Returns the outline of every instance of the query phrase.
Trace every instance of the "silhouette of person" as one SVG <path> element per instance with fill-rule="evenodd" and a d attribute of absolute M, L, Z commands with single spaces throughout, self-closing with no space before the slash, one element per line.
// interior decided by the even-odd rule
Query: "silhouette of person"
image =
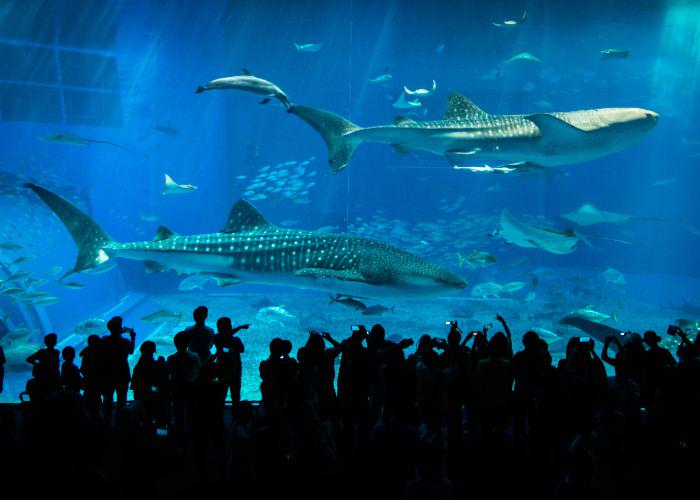
<path fill-rule="evenodd" d="M 359 326 L 349 337 L 341 342 L 339 347 L 342 353 L 337 379 L 338 399 L 340 415 L 343 432 L 343 444 L 350 448 L 355 441 L 361 447 L 367 444 L 371 424 L 368 404 L 370 368 L 368 349 L 363 345 L 368 334 L 364 326 Z M 328 341 L 334 343 L 329 335 Z"/>
<path fill-rule="evenodd" d="M 189 337 L 186 331 L 180 331 L 174 337 L 176 352 L 167 358 L 167 368 L 176 434 L 178 439 L 180 448 L 184 445 L 186 425 L 191 418 L 193 409 L 193 400 L 200 364 L 198 355 L 188 350 Z"/>
<path fill-rule="evenodd" d="M 60 378 L 60 383 L 61 387 L 69 391 L 78 393 L 82 387 L 82 376 L 78 367 L 74 364 L 75 356 L 75 349 L 70 346 L 66 346 L 62 351 L 63 362 L 61 367 Z"/>
<path fill-rule="evenodd" d="M 93 419 L 98 417 L 102 405 L 101 396 L 103 381 L 102 371 L 103 372 L 102 360 L 100 356 L 101 341 L 99 335 L 93 334 L 87 338 L 87 346 L 80 351 L 81 362 L 80 371 L 83 377 L 83 394 L 85 407 L 88 413 Z"/>
<path fill-rule="evenodd" d="M 35 377 L 37 394 L 39 397 L 47 395 L 55 390 L 59 387 L 60 379 L 60 367 L 59 352 L 55 347 L 57 343 L 57 335 L 54 333 L 49 333 L 44 338 L 45 348 L 40 349 L 25 360 L 32 365 L 32 375 Z"/>
<path fill-rule="evenodd" d="M 114 398 L 115 392 L 117 399 L 116 408 L 117 412 L 125 407 L 129 383 L 131 379 L 128 358 L 134 352 L 136 335 L 133 329 L 123 326 L 123 318 L 116 316 L 108 320 L 107 327 L 110 333 L 101 339 L 101 359 L 104 366 L 103 371 L 103 412 L 105 420 L 109 425 L 112 421 L 112 412 L 114 405 Z M 122 337 L 122 333 L 129 333 L 130 339 L 128 340 Z"/>
<path fill-rule="evenodd" d="M 156 360 L 154 356 L 156 352 L 156 344 L 152 341 L 146 340 L 140 347 L 141 356 L 134 368 L 131 383 L 131 387 L 134 395 L 134 399 L 143 402 L 146 421 L 150 423 L 154 417 L 163 417 L 163 405 L 164 383 L 166 378 L 164 357 L 160 357 Z"/>
<path fill-rule="evenodd" d="M 233 336 L 238 332 L 244 329 L 248 329 L 250 325 L 246 324 L 233 328 L 231 319 L 227 317 L 221 317 L 217 322 L 217 333 L 214 338 L 214 343 L 220 345 L 220 349 L 219 356 L 224 368 L 224 387 L 226 391 L 230 391 L 232 404 L 240 401 L 241 380 L 242 374 L 241 354 L 244 352 L 244 345 L 240 338 Z"/>
<path fill-rule="evenodd" d="M 208 308 L 204 306 L 198 306 L 193 312 L 193 317 L 195 324 L 186 328 L 186 331 L 189 338 L 189 351 L 196 353 L 199 357 L 200 363 L 204 363 L 210 355 L 210 351 L 213 344 L 214 331 L 209 327 L 205 325 L 206 320 L 208 316 Z"/>

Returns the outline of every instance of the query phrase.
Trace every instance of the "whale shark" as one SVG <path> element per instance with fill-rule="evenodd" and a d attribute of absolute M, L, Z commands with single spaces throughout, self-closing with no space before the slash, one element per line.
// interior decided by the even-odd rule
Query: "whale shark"
<path fill-rule="evenodd" d="M 373 297 L 428 297 L 460 292 L 467 285 L 463 278 L 430 261 L 383 242 L 351 235 L 280 228 L 273 225 L 248 201 L 241 199 L 235 203 L 223 228 L 217 233 L 182 236 L 161 225 L 152 241 L 121 243 L 115 241 L 90 217 L 58 195 L 36 184 L 27 184 L 48 206 L 65 225 L 78 249 L 76 262 L 70 273 L 82 273 L 103 265 L 114 257 L 143 261 L 149 274 L 172 269 L 184 273 L 210 276 L 222 286 L 244 282 L 283 285 Z"/>
<path fill-rule="evenodd" d="M 608 108 L 563 112 L 539 113 L 527 115 L 492 115 L 485 112 L 464 96 L 454 93 L 449 96 L 445 115 L 442 120 L 420 122 L 404 117 L 397 117 L 394 124 L 363 128 L 331 112 L 301 105 L 291 106 L 287 111 L 302 119 L 321 135 L 328 148 L 330 171 L 334 173 L 340 172 L 348 165 L 355 150 L 362 142 L 375 142 L 391 144 L 400 153 L 421 150 L 444 156 L 455 167 L 473 166 L 478 158 L 513 162 L 500 167 L 509 167 L 501 172 L 542 169 L 592 160 L 623 150 L 642 140 L 657 124 L 659 115 L 652 111 L 636 108 Z"/>

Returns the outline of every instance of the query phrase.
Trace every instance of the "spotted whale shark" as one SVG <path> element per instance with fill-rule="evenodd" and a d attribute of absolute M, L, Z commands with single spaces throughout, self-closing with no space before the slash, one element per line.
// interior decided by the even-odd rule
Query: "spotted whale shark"
<path fill-rule="evenodd" d="M 170 269 L 183 273 L 197 273 L 214 278 L 221 286 L 244 282 L 294 286 L 302 288 L 337 291 L 349 294 L 373 297 L 399 297 L 410 298 L 442 295 L 462 291 L 467 284 L 461 277 L 430 261 L 380 241 L 349 235 L 289 229 L 274 226 L 248 201 L 240 200 L 235 203 L 223 228 L 217 233 L 182 236 L 161 225 L 152 241 L 121 243 L 115 241 L 90 217 L 58 195 L 35 184 L 26 184 L 61 220 L 71 235 L 78 249 L 77 259 L 71 273 L 89 272 L 107 264 L 113 257 L 144 261 L 148 273 L 155 273 Z"/>
<path fill-rule="evenodd" d="M 397 117 L 394 124 L 363 128 L 331 112 L 305 106 L 291 106 L 288 111 L 305 121 L 321 135 L 327 145 L 331 172 L 336 174 L 347 166 L 356 148 L 363 142 L 375 142 L 391 144 L 399 153 L 421 150 L 445 156 L 453 167 L 503 173 L 528 174 L 553 167 L 584 162 L 621 151 L 642 140 L 658 123 L 658 114 L 652 111 L 636 108 L 609 108 L 562 112 L 540 113 L 525 115 L 495 115 L 486 113 L 467 98 L 457 93 L 449 95 L 446 113 L 442 120 L 420 122 L 404 117 Z M 476 166 L 479 160 L 511 162 L 497 167 Z"/>

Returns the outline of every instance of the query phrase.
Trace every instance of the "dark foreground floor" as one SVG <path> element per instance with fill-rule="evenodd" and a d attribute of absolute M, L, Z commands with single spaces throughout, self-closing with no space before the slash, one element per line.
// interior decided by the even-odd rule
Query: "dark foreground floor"
<path fill-rule="evenodd" d="M 91 424 L 80 418 L 51 415 L 39 418 L 27 405 L 2 405 L 0 409 L 0 498 L 4 500 L 61 498 L 82 499 L 162 498 L 173 499 L 216 498 L 321 498 L 336 499 L 403 498 L 406 480 L 415 475 L 413 470 L 406 470 L 408 448 L 405 444 L 419 435 L 425 440 L 427 430 L 401 425 L 387 426 L 376 442 L 351 452 L 340 445 L 315 456 L 280 457 L 258 453 L 271 445 L 263 427 L 256 429 L 254 435 L 234 423 L 231 407 L 225 410 L 225 427 L 221 433 L 212 428 L 210 435 L 197 440 L 191 435 L 181 448 L 172 436 L 157 436 L 133 426 L 127 411 L 113 428 Z M 548 449 L 539 442 L 514 447 L 509 428 L 503 437 L 473 440 L 467 432 L 459 450 L 451 454 L 450 463 L 455 464 L 447 473 L 453 484 L 451 497 L 437 484 L 424 495 L 410 498 L 671 498 L 697 494 L 698 453 L 684 444 L 656 442 L 643 430 L 623 449 L 595 454 L 612 458 L 602 463 L 592 463 L 593 470 L 576 468 L 571 452 Z M 576 483 L 571 471 L 583 474 L 590 473 L 592 488 L 570 488 L 568 483 Z M 612 493 L 602 495 L 595 484 L 613 484 Z M 593 433 L 588 438 L 592 447 L 601 442 Z M 417 460 L 441 460 L 438 456 L 422 456 Z"/>

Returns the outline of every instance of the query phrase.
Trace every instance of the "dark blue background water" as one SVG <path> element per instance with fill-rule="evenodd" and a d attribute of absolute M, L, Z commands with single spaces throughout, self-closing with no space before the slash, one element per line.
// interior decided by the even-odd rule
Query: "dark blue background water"
<path fill-rule="evenodd" d="M 316 157 L 312 167 L 318 171 L 310 205 L 262 201 L 255 204 L 273 223 L 294 218 L 306 229 L 329 225 L 345 227 L 359 216 L 368 219 L 380 209 L 387 218 L 415 222 L 450 218 L 439 210 L 440 201 L 468 197 L 462 206 L 474 214 L 496 216 L 505 205 L 515 214 L 545 215 L 555 225 L 568 226 L 558 215 L 589 201 L 604 210 L 682 220 L 700 226 L 697 198 L 700 194 L 700 134 L 697 126 L 700 67 L 700 5 L 696 2 L 608 1 L 563 2 L 351 1 L 263 1 L 93 2 L 89 10 L 80 2 L 57 0 L 53 2 L 24 2 L 25 17 L 13 1 L 0 8 L 0 22 L 29 22 L 28 32 L 52 31 L 41 44 L 83 45 L 109 32 L 114 42 L 96 51 L 117 58 L 119 109 L 94 111 L 119 114 L 121 126 L 99 127 L 12 120 L 0 121 L 1 169 L 86 189 L 90 213 L 118 241 L 149 239 L 161 223 L 182 234 L 217 232 L 246 185 L 235 176 L 252 176 L 264 165 Z M 255 96 L 233 91 L 193 93 L 194 88 L 216 78 L 239 74 L 244 67 L 282 87 L 294 102 L 330 110 L 364 126 L 388 123 L 404 111 L 391 108 L 403 86 L 428 88 L 434 78 L 438 92 L 422 100 L 429 120 L 441 118 L 448 94 L 459 91 L 489 113 L 516 114 L 547 111 L 534 103 L 548 100 L 557 111 L 604 107 L 641 107 L 659 112 L 660 123 L 647 139 L 626 151 L 591 162 L 565 167 L 570 175 L 548 181 L 462 173 L 451 169 L 444 159 L 427 153 L 397 154 L 384 144 L 363 144 L 346 171 L 332 177 L 326 169 L 326 147 L 314 131 L 273 103 L 262 107 Z M 697 285 L 687 279 L 700 277 L 697 255 L 700 237 L 677 225 L 636 221 L 622 226 L 592 226 L 586 234 L 633 240 L 633 246 L 597 239 L 570 255 L 555 256 L 535 250 L 511 249 L 505 256 L 529 255 L 529 265 L 588 269 L 595 273 L 612 266 L 637 280 L 625 293 L 633 295 L 652 288 L 651 304 L 697 293 Z M 64 302 L 46 309 L 49 325 L 66 328 L 86 316 L 85 311 L 103 312 L 129 290 L 150 294 L 173 291 L 179 280 L 172 274 L 146 276 L 140 263 L 120 262 L 118 272 L 82 279 L 89 287 L 78 291 L 57 290 Z M 38 257 L 26 267 L 37 272 L 54 265 L 71 267 L 75 253 L 70 237 L 56 225 L 47 233 L 50 214 L 38 207 L 19 223 L 0 215 L 2 241 L 20 240 Z M 82 147 L 41 142 L 36 137 L 62 131 L 121 144 L 144 153 L 145 159 L 105 145 Z M 160 196 L 166 171 L 179 182 L 199 185 L 197 192 L 181 196 Z M 531 52 L 543 62 L 513 64 L 494 79 L 485 79 L 500 63 L 521 52 Z M 609 48 L 632 49 L 628 60 L 601 61 L 600 51 Z M 529 13 L 526 23 L 513 29 L 497 29 L 490 22 L 518 18 L 524 9 Z M 20 61 L 17 68 L 5 66 L 3 85 L 18 72 L 24 75 L 42 71 Z M 150 127 L 169 122 L 180 130 L 180 136 L 165 136 Z M 325 43 L 318 53 L 297 52 L 293 43 Z M 368 82 L 388 68 L 393 77 L 386 86 Z M 484 237 L 479 249 L 495 251 L 504 242 Z M 162 215 L 158 223 L 143 222 L 138 214 Z M 5 28 L 4 44 L 17 38 Z M 89 66 L 78 69 L 87 73 L 103 69 Z M 14 196 L 4 204 L 23 203 Z M 501 191 L 487 191 L 497 181 Z M 30 3 L 46 15 L 35 15 Z M 444 264 L 457 268 L 457 259 Z"/>

